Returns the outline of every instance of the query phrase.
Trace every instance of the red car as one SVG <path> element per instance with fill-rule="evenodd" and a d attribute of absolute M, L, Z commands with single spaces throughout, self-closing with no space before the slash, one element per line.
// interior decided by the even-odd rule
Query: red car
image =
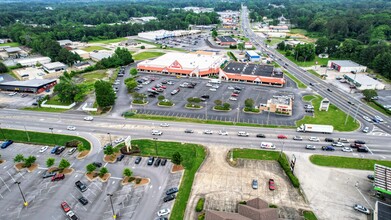
<path fill-rule="evenodd" d="M 281 134 L 281 135 L 276 136 L 279 138 L 277 139 L 287 139 L 287 136 Z"/>
<path fill-rule="evenodd" d="M 152 90 L 156 91 L 157 89 L 158 88 L 152 87 Z"/>
<path fill-rule="evenodd" d="M 235 93 L 232 93 L 231 96 L 234 97 L 238 97 L 239 95 Z"/>
<path fill-rule="evenodd" d="M 164 89 L 168 88 L 166 86 L 161 86 L 160 88 Z"/>
<path fill-rule="evenodd" d="M 71 209 L 69 205 L 68 206 L 67 202 L 63 202 L 62 201 L 61 206 L 65 213 L 69 212 Z"/>
<path fill-rule="evenodd" d="M 275 184 L 274 179 L 269 179 L 269 190 L 275 190 Z"/>

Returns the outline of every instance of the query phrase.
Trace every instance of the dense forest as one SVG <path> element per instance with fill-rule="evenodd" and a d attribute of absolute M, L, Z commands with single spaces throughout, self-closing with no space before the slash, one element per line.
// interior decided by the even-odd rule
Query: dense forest
<path fill-rule="evenodd" d="M 391 79 L 391 1 L 387 0 L 376 0 L 372 1 L 360 0 L 293 0 L 261 1 L 251 0 L 248 3 L 250 11 L 250 18 L 255 21 L 262 21 L 263 16 L 275 19 L 282 15 L 291 20 L 292 26 L 309 31 L 309 36 L 317 38 L 316 49 L 317 54 L 324 53 L 330 54 L 332 58 L 346 59 L 350 59 L 372 68 L 386 77 Z M 272 4 L 284 7 L 276 7 L 269 4 Z"/>

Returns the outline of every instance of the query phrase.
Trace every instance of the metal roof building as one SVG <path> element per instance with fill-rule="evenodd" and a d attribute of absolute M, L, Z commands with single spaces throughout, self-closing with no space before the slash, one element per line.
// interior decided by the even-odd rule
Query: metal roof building
<path fill-rule="evenodd" d="M 5 91 L 25 92 L 30 93 L 40 93 L 55 86 L 57 84 L 57 80 L 39 79 L 32 79 L 34 80 L 20 81 L 7 81 L 9 82 L 0 83 L 0 90 Z"/>

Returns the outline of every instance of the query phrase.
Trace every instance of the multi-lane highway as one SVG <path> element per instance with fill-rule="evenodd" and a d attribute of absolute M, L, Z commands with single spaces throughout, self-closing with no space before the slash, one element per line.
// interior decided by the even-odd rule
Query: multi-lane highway
<path fill-rule="evenodd" d="M 391 133 L 391 120 L 389 116 L 383 114 L 368 106 L 360 100 L 358 100 L 349 94 L 340 90 L 336 87 L 307 72 L 285 57 L 272 48 L 265 45 L 262 38 L 253 32 L 248 16 L 248 10 L 246 6 L 242 6 L 241 23 L 244 35 L 250 39 L 254 43 L 256 43 L 258 49 L 269 55 L 277 63 L 301 81 L 307 85 L 313 84 L 310 87 L 313 91 L 328 99 L 335 105 L 344 111 L 349 112 L 351 116 L 357 116 L 357 118 L 363 125 L 371 127 L 372 124 L 362 119 L 362 116 L 368 116 L 372 119 L 374 115 L 379 115 L 384 119 L 384 123 L 375 124 L 375 126 L 388 133 Z M 353 101 L 358 104 L 354 106 L 350 105 L 347 101 Z M 332 92 L 326 90 L 330 89 Z"/>
<path fill-rule="evenodd" d="M 279 150 L 298 152 L 308 151 L 304 148 L 306 144 L 313 144 L 319 148 L 313 153 L 338 154 L 348 156 L 354 156 L 371 157 L 381 159 L 391 159 L 391 149 L 387 146 L 391 136 L 379 136 L 372 133 L 364 134 L 360 132 L 339 132 L 332 134 L 321 134 L 299 133 L 292 129 L 277 129 L 250 127 L 229 126 L 189 123 L 171 123 L 170 127 L 164 128 L 159 127 L 160 122 L 156 121 L 129 119 L 106 117 L 95 117 L 93 122 L 83 121 L 83 116 L 74 114 L 62 113 L 52 113 L 34 112 L 2 109 L 0 112 L 0 122 L 2 128 L 24 129 L 24 125 L 29 130 L 33 130 L 49 132 L 49 127 L 54 128 L 55 133 L 63 133 L 81 135 L 105 135 L 108 131 L 113 135 L 124 136 L 131 135 L 133 139 L 148 138 L 157 137 L 151 135 L 151 129 L 157 129 L 163 131 L 163 135 L 159 137 L 159 140 L 165 140 L 197 143 L 206 145 L 215 144 L 228 147 L 259 148 L 262 141 L 273 142 Z M 352 141 L 358 139 L 367 141 L 367 145 L 372 152 L 366 154 L 350 153 L 341 152 L 338 148 L 336 152 L 329 153 L 321 151 L 320 147 L 328 144 L 323 141 L 325 137 L 342 138 L 347 138 Z M 237 131 L 245 131 L 249 133 L 250 137 L 241 137 L 237 136 Z M 320 138 L 322 142 L 312 142 L 307 139 L 311 136 L 315 136 Z M 228 132 L 229 136 L 220 136 L 216 133 L 222 129 Z M 297 134 L 303 137 L 304 141 L 295 141 L 291 139 Z M 69 124 L 77 127 L 76 131 L 67 131 L 66 128 Z M 286 140 L 277 139 L 277 134 L 283 134 L 289 136 Z M 206 129 L 214 131 L 214 135 L 207 135 L 202 133 Z M 184 133 L 184 129 L 192 128 L 195 132 L 191 134 Z M 258 138 L 254 136 L 260 133 L 266 134 L 266 138 Z"/>

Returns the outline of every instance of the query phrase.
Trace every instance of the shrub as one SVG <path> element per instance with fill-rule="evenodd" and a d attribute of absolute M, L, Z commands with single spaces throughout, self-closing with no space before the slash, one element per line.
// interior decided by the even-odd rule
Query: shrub
<path fill-rule="evenodd" d="M 280 165 L 283 169 L 289 178 L 295 188 L 299 188 L 300 186 L 299 180 L 298 179 L 292 172 L 288 161 L 285 155 L 286 154 L 282 154 L 281 158 L 280 156 L 278 160 L 278 161 Z"/>
<path fill-rule="evenodd" d="M 185 107 L 192 108 L 201 108 L 201 106 L 196 104 L 189 103 L 185 105 L 187 106 Z"/>
<path fill-rule="evenodd" d="M 204 220 L 205 218 L 205 213 L 202 213 L 198 215 L 198 220 Z"/>
<path fill-rule="evenodd" d="M 128 182 L 131 182 L 134 181 L 136 178 L 132 176 L 130 178 L 129 176 Z"/>
<path fill-rule="evenodd" d="M 245 107 L 244 110 L 246 112 L 251 112 L 258 113 L 261 111 L 257 108 L 253 108 Z"/>
<path fill-rule="evenodd" d="M 140 178 L 136 178 L 135 181 L 136 184 L 142 183 L 141 182 L 142 179 Z"/>
<path fill-rule="evenodd" d="M 269 208 L 278 208 L 278 206 L 274 204 L 269 204 Z"/>
<path fill-rule="evenodd" d="M 127 111 L 122 114 L 124 117 L 130 117 L 135 115 L 137 113 L 132 111 L 131 111 Z"/>
<path fill-rule="evenodd" d="M 145 49 L 145 46 L 144 45 L 139 48 L 144 49 Z"/>
<path fill-rule="evenodd" d="M 246 205 L 247 203 L 247 201 L 240 201 L 239 204 Z"/>
<path fill-rule="evenodd" d="M 145 104 L 146 102 L 147 101 L 139 100 L 133 100 L 132 103 L 137 104 Z"/>
<path fill-rule="evenodd" d="M 69 141 L 65 143 L 65 147 L 70 148 L 70 147 L 74 148 L 79 146 L 80 142 L 81 144 L 82 142 L 78 140 L 73 140 Z"/>
<path fill-rule="evenodd" d="M 173 106 L 173 103 L 170 101 L 161 101 L 160 100 L 159 105 L 168 106 Z"/>
<path fill-rule="evenodd" d="M 196 210 L 195 208 L 196 212 L 200 212 L 203 211 L 204 204 L 205 200 L 205 198 L 200 198 L 197 203 L 196 208 Z"/>

